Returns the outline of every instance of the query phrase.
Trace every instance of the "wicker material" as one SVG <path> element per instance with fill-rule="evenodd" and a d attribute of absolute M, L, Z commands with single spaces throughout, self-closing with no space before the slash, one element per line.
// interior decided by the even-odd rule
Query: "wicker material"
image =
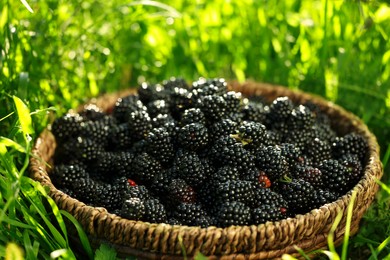
<path fill-rule="evenodd" d="M 141 259 L 182 259 L 182 246 L 184 246 L 187 256 L 193 256 L 199 251 L 213 259 L 261 259 L 280 258 L 285 252 L 299 257 L 295 245 L 307 252 L 327 246 L 327 236 L 337 215 L 341 211 L 343 215 L 341 222 L 335 232 L 335 244 L 340 245 L 345 231 L 346 212 L 351 196 L 352 190 L 335 202 L 325 205 L 306 214 L 276 222 L 270 222 L 256 226 L 234 226 L 227 228 L 210 227 L 206 228 L 179 226 L 173 226 L 166 224 L 152 224 L 144 222 L 127 220 L 109 213 L 103 208 L 94 208 L 76 200 L 56 189 L 53 185 L 49 176 L 50 170 L 45 162 L 50 162 L 55 150 L 56 145 L 54 136 L 46 129 L 36 141 L 30 166 L 32 178 L 50 187 L 50 194 L 54 199 L 59 207 L 67 211 L 76 217 L 90 236 L 92 244 L 97 245 L 102 242 L 108 242 L 115 247 L 120 255 L 134 255 Z M 282 87 L 252 82 L 243 84 L 233 83 L 229 87 L 246 95 L 261 95 L 271 100 L 279 96 L 288 96 L 295 102 L 301 103 L 309 100 L 317 104 L 328 114 L 339 134 L 344 134 L 351 131 L 356 131 L 367 138 L 369 145 L 367 164 L 364 177 L 353 189 L 358 194 L 353 208 L 353 214 L 350 234 L 354 235 L 358 231 L 360 219 L 373 200 L 378 187 L 374 179 L 380 179 L 383 173 L 382 165 L 379 158 L 379 147 L 375 138 L 358 118 L 332 103 L 315 96 L 300 92 L 292 91 Z M 109 112 L 117 98 L 131 92 L 129 91 L 104 96 L 92 102 Z"/>

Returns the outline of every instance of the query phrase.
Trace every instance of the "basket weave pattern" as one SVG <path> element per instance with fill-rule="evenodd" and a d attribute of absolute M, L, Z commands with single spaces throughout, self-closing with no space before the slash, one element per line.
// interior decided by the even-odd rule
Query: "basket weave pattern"
<path fill-rule="evenodd" d="M 79 221 L 91 239 L 92 244 L 97 245 L 101 242 L 107 242 L 114 246 L 120 255 L 134 255 L 142 259 L 179 259 L 183 257 L 182 249 L 183 245 L 187 256 L 193 256 L 199 251 L 212 259 L 261 259 L 280 258 L 285 252 L 299 257 L 295 245 L 307 252 L 327 246 L 327 236 L 336 217 L 339 212 L 343 213 L 342 219 L 335 233 L 335 244 L 339 246 L 345 233 L 346 213 L 351 196 L 351 191 L 333 203 L 327 204 L 304 215 L 298 215 L 294 218 L 290 218 L 275 222 L 269 222 L 256 226 L 233 226 L 226 228 L 209 227 L 205 228 L 150 223 L 125 219 L 109 213 L 105 208 L 92 207 L 72 198 L 55 188 L 50 179 L 50 168 L 46 163 L 52 164 L 52 159 L 56 146 L 54 137 L 49 130 L 45 130 L 36 141 L 30 163 L 31 177 L 50 188 L 50 194 L 60 208 L 69 212 Z M 300 103 L 310 101 L 318 105 L 331 119 L 334 127 L 340 135 L 353 131 L 363 135 L 368 141 L 369 147 L 367 163 L 364 176 L 353 190 L 358 193 L 353 207 L 353 213 L 350 234 L 355 234 L 358 230 L 361 218 L 373 200 L 378 188 L 375 180 L 380 179 L 383 173 L 382 165 L 379 158 L 379 147 L 375 138 L 364 124 L 354 115 L 337 106 L 318 97 L 301 92 L 292 91 L 282 87 L 252 82 L 248 82 L 243 84 L 231 83 L 229 87 L 236 91 L 242 92 L 244 96 L 262 95 L 271 101 L 280 96 L 288 96 L 293 102 Z M 127 91 L 108 95 L 91 101 L 106 111 L 110 111 L 118 97 L 131 93 L 132 89 Z"/>

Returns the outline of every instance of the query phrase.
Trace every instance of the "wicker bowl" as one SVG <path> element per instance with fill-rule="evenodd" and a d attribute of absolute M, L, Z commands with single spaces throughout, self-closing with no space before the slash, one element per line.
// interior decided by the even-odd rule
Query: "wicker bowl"
<path fill-rule="evenodd" d="M 356 199 L 353 205 L 353 211 L 350 235 L 355 234 L 359 228 L 359 223 L 363 215 L 372 202 L 378 189 L 376 180 L 381 178 L 383 171 L 379 155 L 379 147 L 375 137 L 368 129 L 366 125 L 354 115 L 335 105 L 319 97 L 277 86 L 252 82 L 240 84 L 234 82 L 228 85 L 233 90 L 242 92 L 244 96 L 262 95 L 270 101 L 280 96 L 288 96 L 293 102 L 300 103 L 310 101 L 318 105 L 332 120 L 332 126 L 340 136 L 353 131 L 363 135 L 368 141 L 368 152 L 364 176 L 354 188 L 336 201 L 325 205 L 308 213 L 276 222 L 269 222 L 260 225 L 242 226 L 233 226 L 226 228 L 210 227 L 206 228 L 150 223 L 125 219 L 110 213 L 104 208 L 91 207 L 63 193 L 52 184 L 50 177 L 50 167 L 56 146 L 55 138 L 49 130 L 45 130 L 36 141 L 30 163 L 31 177 L 50 188 L 50 195 L 61 209 L 68 211 L 79 221 L 91 240 L 92 245 L 96 247 L 103 242 L 112 245 L 117 251 L 120 256 L 136 256 L 140 259 L 183 259 L 183 247 L 187 257 L 191 257 L 200 252 L 212 259 L 261 259 L 280 258 L 285 252 L 299 257 L 296 246 L 307 252 L 318 249 L 327 247 L 327 236 L 338 213 L 342 212 L 342 219 L 334 234 L 335 244 L 339 245 L 342 241 L 345 229 L 347 207 L 351 199 L 352 191 L 356 192 Z M 109 113 L 118 97 L 129 94 L 135 90 L 129 90 L 122 92 L 106 95 L 91 101 Z"/>

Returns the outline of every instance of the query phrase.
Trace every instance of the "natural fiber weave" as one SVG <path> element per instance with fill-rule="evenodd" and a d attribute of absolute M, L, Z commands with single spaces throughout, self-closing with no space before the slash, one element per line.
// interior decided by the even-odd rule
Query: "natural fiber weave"
<path fill-rule="evenodd" d="M 92 244 L 97 246 L 101 242 L 109 243 L 117 249 L 119 255 L 134 255 L 141 259 L 183 259 L 182 247 L 184 247 L 186 255 L 190 257 L 200 252 L 212 259 L 261 259 L 280 258 L 285 252 L 299 257 L 296 246 L 307 252 L 327 246 L 327 236 L 335 219 L 339 212 L 343 214 L 342 219 L 334 234 L 336 246 L 341 243 L 345 232 L 347 209 L 351 196 L 352 190 L 333 203 L 327 204 L 306 214 L 286 219 L 276 222 L 270 222 L 256 226 L 233 226 L 226 228 L 210 227 L 206 228 L 182 226 L 174 226 L 166 224 L 152 224 L 144 222 L 128 220 L 109 213 L 103 208 L 94 208 L 72 198 L 55 188 L 50 179 L 50 170 L 45 162 L 50 162 L 56 147 L 55 139 L 49 130 L 45 130 L 36 141 L 31 158 L 30 167 L 32 178 L 49 187 L 51 195 L 59 207 L 71 213 L 81 224 L 91 239 Z M 361 120 L 338 106 L 319 97 L 273 85 L 252 82 L 248 82 L 243 84 L 231 83 L 229 88 L 242 92 L 244 96 L 262 95 L 271 101 L 280 96 L 289 96 L 294 102 L 299 103 L 310 101 L 318 105 L 331 118 L 334 129 L 341 135 L 352 131 L 360 133 L 368 140 L 369 148 L 364 176 L 361 180 L 353 189 L 357 194 L 353 209 L 350 235 L 355 234 L 358 230 L 361 218 L 373 200 L 378 188 L 375 180 L 381 178 L 383 171 L 379 155 L 379 147 L 375 137 Z M 135 90 L 128 91 L 107 95 L 91 101 L 106 111 L 110 111 L 118 97 L 128 94 Z"/>

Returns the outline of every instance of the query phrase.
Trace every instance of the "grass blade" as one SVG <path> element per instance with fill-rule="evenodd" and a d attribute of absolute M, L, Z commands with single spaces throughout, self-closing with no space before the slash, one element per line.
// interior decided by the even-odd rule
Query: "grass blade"
<path fill-rule="evenodd" d="M 356 198 L 357 193 L 354 191 L 351 196 L 351 199 L 347 209 L 347 216 L 345 230 L 343 243 L 342 250 L 341 258 L 342 260 L 346 260 L 347 258 L 348 247 L 350 232 L 352 218 L 354 202 Z"/>
<path fill-rule="evenodd" d="M 85 251 L 90 259 L 93 259 L 93 252 L 89 242 L 88 238 L 80 224 L 71 214 L 63 210 L 60 210 L 60 213 L 72 222 L 72 223 L 75 227 L 77 231 L 82 245 Z"/>
<path fill-rule="evenodd" d="M 22 153 L 26 153 L 26 149 L 22 146 L 16 142 L 8 138 L 1 136 L 0 139 L 0 144 L 1 144 L 7 147 L 10 147 Z"/>
<path fill-rule="evenodd" d="M 27 2 L 26 0 L 21 0 L 21 2 L 26 8 L 29 12 L 34 13 L 34 11 L 33 10 Z"/>
<path fill-rule="evenodd" d="M 30 115 L 30 111 L 26 104 L 19 98 L 17 96 L 13 96 L 13 98 L 16 108 L 21 127 L 24 134 L 26 136 L 34 133 L 34 130 L 32 126 L 32 119 Z"/>

